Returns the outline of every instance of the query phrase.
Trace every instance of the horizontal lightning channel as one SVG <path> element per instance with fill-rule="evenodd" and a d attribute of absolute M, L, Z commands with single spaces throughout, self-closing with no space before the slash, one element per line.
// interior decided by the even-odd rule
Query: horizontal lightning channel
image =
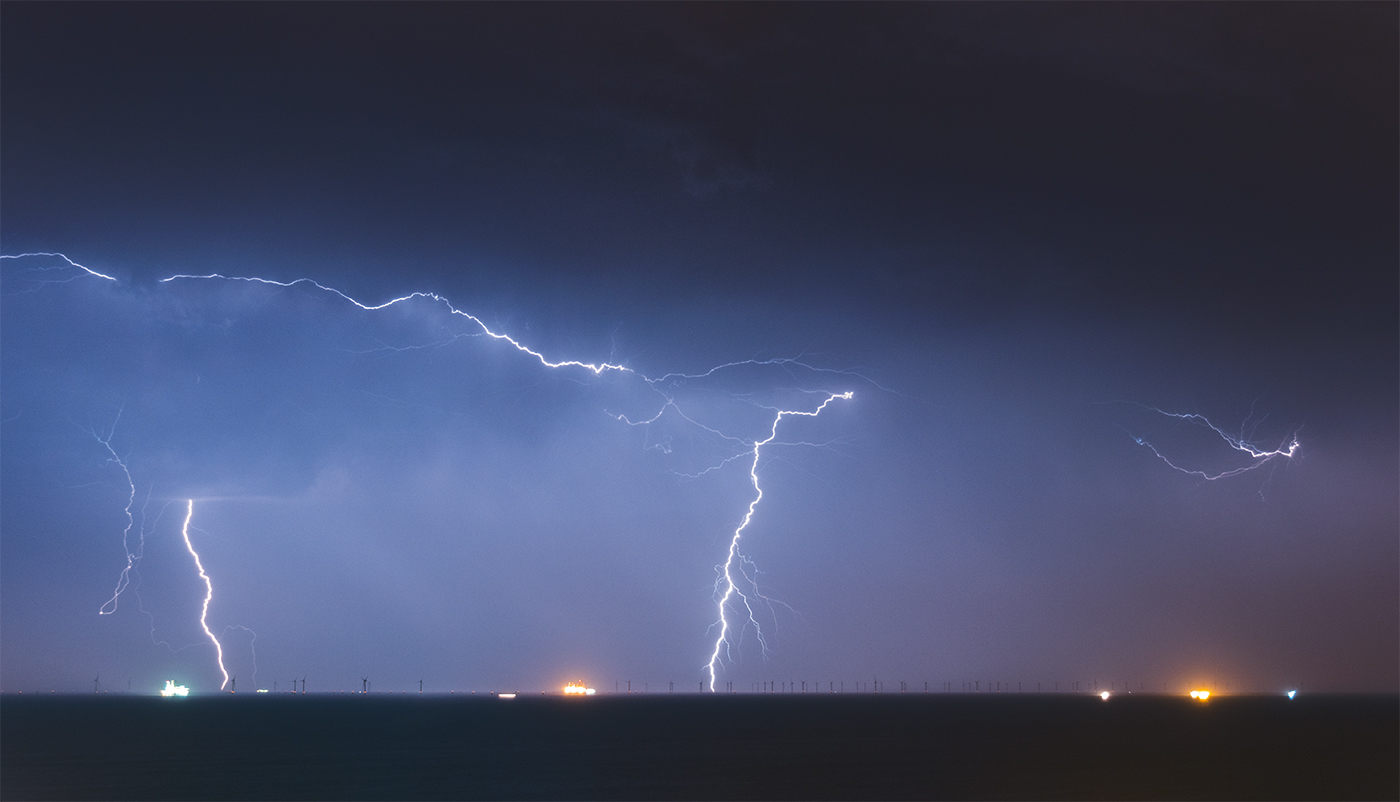
<path fill-rule="evenodd" d="M 854 371 L 816 367 L 793 357 L 742 360 L 722 364 L 699 373 L 670 372 L 654 378 L 646 376 L 627 366 L 603 362 L 596 363 L 573 360 L 552 361 L 509 335 L 493 331 L 479 318 L 454 306 L 443 296 L 435 292 L 417 291 L 377 304 L 366 304 L 339 290 L 308 278 L 301 278 L 286 282 L 256 277 L 239 276 L 176 274 L 160 280 L 163 284 L 179 280 L 215 280 L 247 282 L 287 288 L 304 284 L 337 296 L 362 310 L 377 311 L 416 299 L 423 299 L 442 304 L 451 314 L 470 320 L 488 337 L 508 343 L 519 351 L 535 358 L 545 367 L 553 368 L 576 367 L 585 369 L 597 375 L 613 372 L 635 375 L 658 389 L 665 383 L 706 378 L 725 369 L 746 366 L 793 366 L 814 372 L 856 377 L 880 389 L 891 392 L 868 377 Z"/>
<path fill-rule="evenodd" d="M 455 307 L 440 294 L 429 292 L 413 292 L 376 305 L 367 305 L 336 289 L 305 278 L 284 282 L 254 277 L 228 276 L 209 274 L 205 275 L 175 275 L 161 280 L 161 284 L 178 280 L 212 280 L 239 281 L 265 284 L 287 288 L 300 284 L 308 284 L 323 291 L 337 295 L 352 304 L 366 311 L 377 311 L 418 298 L 426 299 L 443 304 L 451 314 L 466 318 L 480 327 L 483 333 L 494 339 L 507 342 L 518 350 L 537 358 L 544 366 L 552 368 L 575 367 L 587 369 L 596 375 L 609 371 L 636 373 L 625 366 L 603 363 L 590 363 L 574 360 L 551 362 L 542 354 L 529 348 L 508 335 L 493 331 L 480 319 Z"/>
<path fill-rule="evenodd" d="M 0 254 L 0 259 L 17 259 L 44 256 L 61 258 L 71 266 L 82 270 L 92 276 L 116 282 L 118 280 L 115 277 L 103 274 L 85 266 L 77 263 L 70 259 L 65 254 L 54 252 L 33 252 L 29 253 L 15 254 L 12 255 Z"/>
<path fill-rule="evenodd" d="M 1150 449 L 1158 458 L 1177 471 L 1212 481 L 1235 476 L 1255 470 L 1276 459 L 1291 460 L 1301 447 L 1296 429 L 1277 448 L 1265 449 L 1247 440 L 1242 429 L 1241 435 L 1232 435 L 1213 424 L 1205 416 L 1194 413 L 1171 413 L 1152 407 L 1143 407 L 1164 416 L 1195 423 L 1207 427 L 1222 439 L 1234 450 L 1248 455 L 1253 462 L 1244 466 L 1213 473 L 1206 470 L 1188 468 L 1176 464 L 1145 438 L 1130 434 L 1135 442 Z"/>

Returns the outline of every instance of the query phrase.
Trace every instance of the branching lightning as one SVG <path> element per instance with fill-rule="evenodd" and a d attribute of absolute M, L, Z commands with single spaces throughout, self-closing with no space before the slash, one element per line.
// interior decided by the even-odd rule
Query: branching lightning
<path fill-rule="evenodd" d="M 1169 458 L 1156 446 L 1144 437 L 1129 433 L 1137 444 L 1147 447 L 1163 462 L 1177 471 L 1211 481 L 1223 479 L 1254 471 L 1278 460 L 1291 460 L 1301 448 L 1296 429 L 1289 433 L 1276 448 L 1267 448 L 1252 440 L 1253 432 L 1263 420 L 1253 420 L 1252 414 L 1241 427 L 1239 434 L 1232 434 L 1215 425 L 1203 415 L 1195 413 L 1171 413 L 1150 406 L 1142 408 L 1166 417 L 1183 421 L 1207 428 L 1227 444 L 1229 448 L 1248 457 L 1248 463 L 1242 466 L 1214 471 L 1183 466 Z"/>
<path fill-rule="evenodd" d="M 116 282 L 116 278 L 99 272 L 75 262 L 62 253 L 50 252 L 33 252 L 12 255 L 0 254 L 0 259 L 18 259 L 38 257 L 55 257 L 63 260 L 70 267 L 79 269 L 87 275 Z M 63 279 L 43 278 L 34 280 L 38 286 L 28 291 L 34 291 L 47 284 L 57 284 L 68 283 L 83 276 L 80 273 Z M 66 268 L 40 267 L 31 269 L 35 273 L 45 273 Z"/>
<path fill-rule="evenodd" d="M 127 563 L 120 574 L 113 596 L 99 608 L 99 615 L 108 615 L 116 612 L 119 598 L 128 586 L 131 574 L 141 559 L 144 549 L 144 519 L 140 534 L 140 541 L 137 549 L 133 551 L 130 545 L 130 535 L 136 521 L 132 512 L 136 495 L 136 487 L 128 467 L 112 446 L 111 441 L 121 414 L 119 410 L 117 418 L 105 437 L 93 431 L 88 431 L 109 453 L 109 464 L 115 464 L 120 468 L 128 484 L 129 493 L 124 512 L 127 519 L 127 524 L 123 531 L 122 542 Z"/>
<path fill-rule="evenodd" d="M 124 513 L 127 518 L 127 524 L 123 531 L 122 541 L 127 563 L 121 572 L 113 595 L 99 610 L 99 615 L 110 615 L 117 611 L 119 598 L 130 585 L 132 574 L 136 572 L 144 553 L 146 530 L 146 514 L 143 506 L 139 528 L 132 510 L 137 493 L 136 486 L 126 463 L 110 444 L 123 411 L 119 411 L 116 419 L 104 437 L 93 430 L 88 432 L 109 452 L 108 462 L 120 468 L 128 484 L 128 498 Z M 215 645 L 219 668 L 227 685 L 229 677 L 223 663 L 222 645 L 209 628 L 206 621 L 209 603 L 212 599 L 212 582 L 205 572 L 199 556 L 195 551 L 189 536 L 189 528 L 193 511 L 193 500 L 189 500 L 187 512 L 181 532 L 185 546 L 194 558 L 199 574 L 206 584 L 206 595 L 202 605 L 200 620 L 201 628 Z M 177 651 L 166 642 L 156 640 L 154 616 L 141 605 L 139 589 L 136 589 L 138 609 L 150 619 L 152 641 Z M 240 629 L 250 632 L 254 679 L 256 678 L 256 652 L 254 646 L 257 637 L 254 631 L 242 625 L 231 625 L 223 630 Z M 133 528 L 138 532 L 138 543 L 134 551 L 131 547 L 130 540 Z M 164 512 L 163 508 L 156 520 L 160 520 Z"/>
<path fill-rule="evenodd" d="M 653 378 L 623 364 L 550 359 L 511 336 L 493 330 L 479 318 L 457 308 L 438 293 L 417 291 L 377 304 L 366 304 L 341 291 L 306 277 L 287 281 L 212 273 L 203 275 L 177 274 L 160 280 L 160 284 L 189 281 L 245 282 L 287 289 L 303 285 L 334 295 L 363 311 L 374 312 L 418 299 L 441 305 L 453 316 L 464 318 L 480 330 L 475 335 L 453 334 L 445 342 L 397 348 L 385 345 L 375 351 L 398 351 L 445 345 L 463 336 L 484 336 L 511 346 L 549 369 L 582 369 L 596 376 L 607 374 L 628 375 L 641 380 L 659 396 L 659 409 L 647 420 L 632 420 L 623 414 L 607 413 L 630 426 L 649 426 L 671 411 L 686 422 L 731 445 L 734 452 L 699 472 L 682 475 L 697 477 L 744 459 L 749 460 L 749 478 L 754 494 L 740 523 L 731 536 L 725 560 L 716 566 L 715 597 L 718 633 L 708 661 L 704 665 L 713 692 L 718 671 L 732 659 L 733 635 L 752 627 L 766 655 L 769 649 L 753 605 L 774 603 L 757 589 L 753 561 L 740 551 L 740 542 L 764 496 L 759 477 L 765 447 L 785 444 L 776 439 L 784 417 L 817 417 L 833 400 L 851 400 L 854 392 L 800 391 L 823 398 L 813 409 L 792 409 L 754 404 L 772 413 L 766 437 L 755 439 L 737 436 L 703 423 L 681 409 L 674 394 L 680 384 L 706 379 L 726 370 L 756 366 L 782 369 L 795 377 L 797 370 L 857 380 L 888 390 L 857 371 L 818 368 L 797 357 L 740 360 L 721 364 L 698 373 L 669 372 Z M 193 500 L 189 500 L 182 535 L 206 588 L 199 624 L 215 647 L 224 688 L 231 679 L 225 667 L 222 645 L 207 624 L 207 612 L 213 596 L 212 583 L 188 535 L 193 512 Z M 127 548 L 128 562 L 112 600 L 101 610 L 104 614 L 115 610 L 115 604 L 141 555 Z M 118 280 L 83 266 L 58 253 L 29 253 L 0 258 L 55 257 L 95 277 L 114 281 Z M 132 482 L 124 543 L 135 523 L 131 511 L 137 490 Z M 112 448 L 109 439 L 95 436 L 110 452 L 114 461 L 125 471 L 126 467 Z M 747 617 L 740 625 L 730 621 L 742 606 Z M 811 443 L 790 443 L 794 445 L 820 445 Z"/>
<path fill-rule="evenodd" d="M 217 280 L 251 282 L 287 288 L 302 284 L 306 284 L 335 295 L 366 311 L 377 311 L 420 298 L 440 303 L 453 315 L 468 319 L 481 328 L 482 333 L 495 340 L 507 342 L 519 351 L 535 358 L 545 367 L 554 368 L 575 367 L 587 369 L 597 375 L 610 371 L 626 373 L 636 373 L 625 366 L 606 363 L 590 363 L 574 360 L 552 362 L 542 354 L 529 348 L 508 335 L 493 331 L 480 319 L 455 307 L 442 296 L 431 292 L 413 292 L 376 305 L 367 305 L 336 289 L 306 278 L 285 282 L 253 277 L 225 276 L 218 274 L 202 275 L 176 275 L 161 279 L 161 284 L 179 280 Z"/>
<path fill-rule="evenodd" d="M 744 571 L 743 566 L 750 561 L 739 551 L 739 542 L 744 531 L 748 527 L 763 496 L 763 491 L 759 481 L 758 470 L 762 447 L 771 443 L 776 439 L 779 425 L 785 416 L 797 416 L 816 417 L 832 401 L 837 399 L 850 400 L 854 392 L 847 391 L 839 394 L 829 394 L 814 411 L 784 410 L 777 411 L 767 438 L 753 442 L 749 476 L 755 493 L 740 524 L 733 533 L 724 563 L 716 568 L 717 576 L 715 587 L 719 632 L 706 669 L 709 676 L 709 689 L 714 692 L 717 669 L 722 657 L 731 658 L 729 635 L 731 626 L 726 612 L 735 596 L 741 600 L 747 615 L 746 625 L 752 625 L 766 654 L 767 648 L 749 596 L 742 591 L 735 580 L 734 571 L 738 570 L 755 594 L 758 590 L 753 578 Z"/>

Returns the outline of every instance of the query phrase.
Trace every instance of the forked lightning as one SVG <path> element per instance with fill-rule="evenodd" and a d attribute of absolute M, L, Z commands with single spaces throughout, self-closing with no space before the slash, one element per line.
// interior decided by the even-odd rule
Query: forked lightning
<path fill-rule="evenodd" d="M 552 360 L 510 336 L 490 329 L 481 319 L 453 306 L 440 294 L 418 291 L 378 304 L 366 304 L 336 289 L 307 278 L 284 281 L 244 276 L 176 274 L 160 280 L 161 284 L 186 281 L 244 282 L 286 288 L 304 285 L 336 296 L 362 310 L 372 312 L 420 299 L 443 305 L 450 314 L 470 320 L 486 337 L 506 343 L 550 369 L 577 368 L 599 375 L 611 373 L 632 375 L 642 380 L 663 399 L 656 414 L 648 420 L 634 422 L 619 414 L 612 417 L 633 426 L 654 423 L 670 409 L 687 422 L 736 445 L 735 453 L 699 473 L 714 471 L 748 454 L 752 457 L 748 474 L 755 493 L 741 521 L 731 537 L 724 562 L 716 566 L 715 598 L 718 612 L 718 635 L 705 668 L 713 692 L 717 674 L 726 660 L 733 660 L 731 639 L 736 628 L 729 617 L 741 605 L 748 615 L 740 630 L 752 625 L 766 655 L 768 647 L 754 610 L 755 599 L 768 603 L 745 567 L 753 564 L 740 550 L 739 542 L 753 518 L 764 495 L 759 481 L 760 463 L 764 446 L 774 445 L 783 419 L 792 416 L 817 417 L 834 399 L 851 400 L 853 392 L 803 391 L 823 398 L 813 409 L 782 409 L 771 407 L 772 417 L 766 438 L 751 441 L 703 424 L 683 412 L 671 392 L 680 382 L 703 379 L 725 370 L 746 366 L 780 366 L 873 382 L 857 373 L 815 367 L 795 358 L 753 359 L 725 363 L 696 374 L 671 372 L 652 379 L 625 365 L 575 360 Z M 194 501 L 189 499 L 182 535 L 206 588 L 199 625 L 215 647 L 224 688 L 231 679 L 224 665 L 222 645 L 207 624 L 208 609 L 213 597 L 213 586 L 188 535 Z M 64 260 L 65 266 L 40 270 L 81 270 L 87 275 L 113 281 L 117 280 L 79 264 L 60 253 L 45 252 L 11 255 L 0 258 L 50 257 Z M 127 567 L 123 571 L 114 596 L 100 612 L 111 613 L 140 554 L 127 548 Z M 134 482 L 127 507 L 128 525 L 123 535 L 124 545 L 135 522 L 130 510 L 135 498 Z M 127 469 L 110 445 L 110 438 L 97 437 L 117 464 Z M 70 281 L 83 275 L 79 274 L 61 280 Z"/>

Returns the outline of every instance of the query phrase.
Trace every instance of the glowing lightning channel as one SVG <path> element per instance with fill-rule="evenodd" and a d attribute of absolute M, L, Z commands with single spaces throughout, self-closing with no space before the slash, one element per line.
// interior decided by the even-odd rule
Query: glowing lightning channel
<path fill-rule="evenodd" d="M 257 277 L 229 276 L 218 274 L 196 275 L 178 274 L 159 280 L 164 283 L 180 280 L 216 280 L 248 282 L 288 288 L 301 284 L 305 284 L 335 295 L 365 311 L 378 311 L 420 298 L 442 304 L 450 314 L 471 320 L 487 337 L 508 343 L 514 348 L 537 359 L 543 366 L 551 368 L 580 367 L 599 375 L 610 372 L 635 375 L 656 388 L 667 382 L 705 378 L 725 369 L 743 366 L 797 366 L 814 372 L 853 376 L 857 376 L 883 390 L 893 392 L 865 376 L 854 371 L 814 367 L 797 358 L 788 357 L 763 360 L 753 359 L 725 363 L 696 374 L 673 372 L 654 378 L 648 377 L 627 366 L 603 362 L 595 363 L 572 360 L 551 361 L 541 353 L 530 348 L 509 335 L 493 331 L 479 318 L 454 306 L 443 296 L 433 292 L 417 291 L 377 304 L 366 304 L 337 289 L 308 278 L 300 278 L 285 282 Z M 385 348 L 376 350 L 409 350 Z"/>
<path fill-rule="evenodd" d="M 740 524 L 733 533 L 725 562 L 716 568 L 718 575 L 715 586 L 719 631 L 711 656 L 706 666 L 709 676 L 709 690 L 714 693 L 717 667 L 723 654 L 728 655 L 730 646 L 729 639 L 730 624 L 726 612 L 731 598 L 737 595 L 742 601 L 748 616 L 748 624 L 752 624 L 761 644 L 763 640 L 762 632 L 748 597 L 739 587 L 732 573 L 736 568 L 743 574 L 742 563 L 748 559 L 739 552 L 739 542 L 763 497 L 763 491 L 758 479 L 758 468 L 762 447 L 776 440 L 778 427 L 784 416 L 817 417 L 831 401 L 838 399 L 849 400 L 854 396 L 852 391 L 838 394 L 829 394 L 814 411 L 780 410 L 775 414 L 768 438 L 753 443 L 752 453 L 753 457 L 749 473 L 755 494 Z M 744 574 L 745 578 L 750 584 L 754 584 L 751 578 Z"/>
<path fill-rule="evenodd" d="M 205 572 L 198 554 L 195 550 L 189 536 L 189 527 L 193 514 L 193 499 L 188 501 L 187 515 L 182 526 L 182 534 L 186 547 L 194 559 L 200 576 L 206 585 L 206 594 L 203 601 L 200 619 L 200 626 L 216 648 L 218 665 L 223 677 L 220 691 L 229 683 L 229 675 L 224 665 L 223 658 L 223 650 L 220 642 L 207 625 L 207 611 L 212 598 L 212 583 L 209 577 Z"/>
<path fill-rule="evenodd" d="M 75 262 L 62 253 L 52 252 L 32 252 L 19 254 L 0 254 L 0 259 L 18 259 L 43 256 L 50 257 L 56 257 L 64 260 L 69 265 L 84 271 L 91 276 L 117 282 L 116 278 L 99 272 Z M 52 281 L 44 283 L 66 283 L 72 280 L 72 277 L 63 281 Z"/>
<path fill-rule="evenodd" d="M 1144 408 L 1170 418 L 1188 421 L 1209 428 L 1234 450 L 1248 455 L 1251 460 L 1249 465 L 1213 473 L 1207 470 L 1187 468 L 1176 464 L 1145 438 L 1130 434 L 1136 443 L 1148 448 L 1167 465 L 1180 472 L 1213 481 L 1238 475 L 1255 470 L 1277 459 L 1291 460 L 1301 447 L 1295 429 L 1277 448 L 1265 449 L 1247 439 L 1243 427 L 1239 435 L 1232 435 L 1213 424 L 1205 416 L 1194 413 L 1171 413 L 1152 407 Z"/>
<path fill-rule="evenodd" d="M 479 318 L 455 307 L 444 297 L 436 293 L 419 291 L 395 298 L 377 305 L 367 305 L 332 287 L 328 287 L 306 277 L 287 282 L 283 282 L 255 277 L 225 276 L 218 274 L 202 275 L 175 275 L 159 280 L 164 283 L 180 280 L 212 280 L 239 281 L 264 284 L 287 288 L 300 284 L 308 284 L 320 290 L 334 294 L 365 311 L 377 311 L 418 298 L 430 300 L 441 304 L 447 308 L 450 314 L 460 316 L 472 321 L 488 336 L 495 340 L 507 342 L 519 351 L 533 356 L 543 365 L 550 368 L 581 367 L 599 375 L 609 371 L 635 374 L 633 370 L 624 366 L 607 363 L 590 363 L 574 360 L 551 362 L 542 354 L 526 346 L 508 335 L 493 331 Z"/>
<path fill-rule="evenodd" d="M 128 467 L 111 445 L 111 440 L 121 416 L 120 410 L 111 428 L 105 437 L 99 435 L 94 431 L 89 432 L 108 452 L 110 456 L 108 462 L 117 465 L 122 471 L 128 483 L 129 489 L 128 500 L 124 510 L 128 522 L 123 532 L 122 543 L 127 562 L 120 575 L 112 597 L 98 609 L 100 615 L 115 614 L 119 598 L 129 585 L 131 573 L 140 561 L 144 550 L 144 514 L 139 547 L 134 553 L 130 548 L 129 539 L 130 533 L 135 524 L 132 509 L 136 495 L 136 488 Z"/>
<path fill-rule="evenodd" d="M 236 624 L 225 627 L 221 634 L 226 636 L 231 629 L 239 629 L 248 632 L 250 636 L 249 648 L 251 653 L 252 676 L 254 684 L 256 686 L 257 668 L 256 643 L 257 633 L 249 627 L 239 624 Z"/>

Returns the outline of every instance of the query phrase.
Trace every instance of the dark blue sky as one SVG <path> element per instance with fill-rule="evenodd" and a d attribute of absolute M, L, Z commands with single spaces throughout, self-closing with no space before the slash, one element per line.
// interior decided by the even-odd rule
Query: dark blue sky
<path fill-rule="evenodd" d="M 753 682 L 1019 682 L 1395 691 L 1400 684 L 1396 6 L 1385 4 L 6 4 L 0 9 L 0 688 L 150 689 L 170 678 L 213 691 L 222 682 L 213 647 L 198 627 L 204 588 L 180 532 L 190 498 L 192 541 L 214 586 L 208 621 L 243 689 L 307 676 L 310 689 L 553 689 L 568 679 L 692 689 L 708 678 L 717 566 L 754 495 L 748 466 L 779 409 L 810 412 L 832 393 L 854 391 L 815 418 L 785 416 L 757 464 L 763 495 L 741 549 L 761 592 L 766 655 L 751 627 L 736 635 L 716 678 L 746 691 Z M 1138 406 L 1204 417 L 1265 450 L 1301 443 L 1293 457 L 1212 481 L 1256 462 L 1210 430 Z M 178 274 L 311 279 L 373 307 L 412 292 L 438 293 L 373 311 L 306 284 L 161 279 Z M 144 550 L 112 615 L 129 496 Z M 451 308 L 551 360 L 625 366 L 603 374 L 544 366 Z"/>

